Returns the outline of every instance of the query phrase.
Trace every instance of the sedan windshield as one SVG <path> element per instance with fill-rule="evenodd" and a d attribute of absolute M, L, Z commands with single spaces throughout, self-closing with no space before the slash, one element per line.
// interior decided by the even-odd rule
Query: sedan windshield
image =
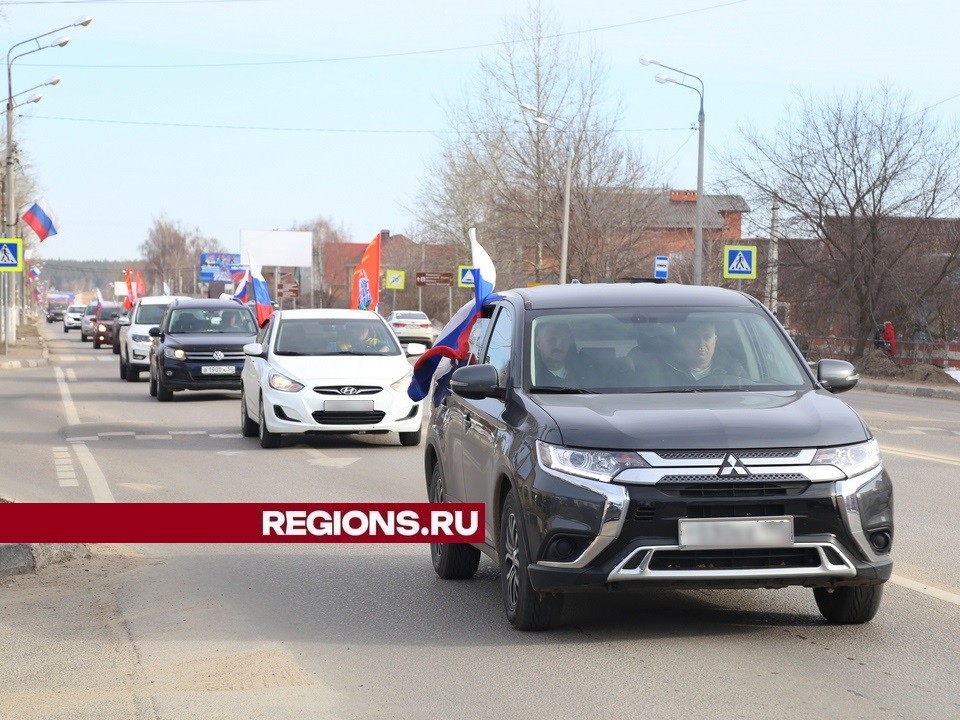
<path fill-rule="evenodd" d="M 812 387 L 799 359 L 789 345 L 780 329 L 761 311 L 755 309 L 717 310 L 645 308 L 592 309 L 545 314 L 535 317 L 529 325 L 526 375 L 531 392 L 562 392 L 703 392 L 729 390 L 793 390 Z"/>
<path fill-rule="evenodd" d="M 375 319 L 343 319 L 335 318 L 301 319 L 283 319 L 279 325 L 274 351 L 275 355 L 312 355 L 316 356 L 339 355 L 398 355 L 402 352 L 393 334 L 384 323 Z"/>

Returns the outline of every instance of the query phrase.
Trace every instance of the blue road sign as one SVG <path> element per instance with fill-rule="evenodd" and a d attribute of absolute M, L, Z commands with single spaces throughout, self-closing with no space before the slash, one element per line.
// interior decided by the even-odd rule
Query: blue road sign
<path fill-rule="evenodd" d="M 757 275 L 756 258 L 756 246 L 730 245 L 724 245 L 724 268 L 723 277 L 730 279 L 755 279 Z"/>
<path fill-rule="evenodd" d="M 0 272 L 19 272 L 23 270 L 22 238 L 0 238 Z"/>
<path fill-rule="evenodd" d="M 655 260 L 655 266 L 654 279 L 667 279 L 669 271 L 669 256 L 657 256 Z"/>

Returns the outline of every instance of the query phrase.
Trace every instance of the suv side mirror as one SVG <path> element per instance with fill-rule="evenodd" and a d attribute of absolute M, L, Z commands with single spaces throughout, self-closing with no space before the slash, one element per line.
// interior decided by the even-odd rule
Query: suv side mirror
<path fill-rule="evenodd" d="M 117 324 L 120 326 L 128 326 L 131 324 L 129 316 L 120 316 L 117 320 Z"/>
<path fill-rule="evenodd" d="M 469 399 L 481 399 L 490 397 L 503 398 L 506 394 L 506 389 L 500 385 L 497 369 L 493 365 L 487 364 L 464 366 L 454 371 L 450 379 L 450 389 L 456 394 Z"/>
<path fill-rule="evenodd" d="M 859 376 L 852 364 L 848 362 L 834 359 L 822 359 L 817 364 L 817 378 L 821 385 L 829 391 L 836 394 L 852 389 L 858 382 Z"/>
<path fill-rule="evenodd" d="M 148 331 L 148 335 L 151 337 L 161 337 L 161 332 L 159 326 L 151 327 Z"/>

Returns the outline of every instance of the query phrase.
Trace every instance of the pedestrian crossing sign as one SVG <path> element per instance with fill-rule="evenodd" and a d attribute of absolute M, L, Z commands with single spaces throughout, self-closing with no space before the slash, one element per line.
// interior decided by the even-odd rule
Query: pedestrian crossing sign
<path fill-rule="evenodd" d="M 724 245 L 724 268 L 723 277 L 729 279 L 749 280 L 757 277 L 756 246 Z"/>
<path fill-rule="evenodd" d="M 474 265 L 459 265 L 457 274 L 458 280 L 458 287 L 463 288 L 474 288 L 474 280 L 472 272 Z"/>
<path fill-rule="evenodd" d="M 0 238 L 0 272 L 21 272 L 23 268 L 22 238 Z"/>

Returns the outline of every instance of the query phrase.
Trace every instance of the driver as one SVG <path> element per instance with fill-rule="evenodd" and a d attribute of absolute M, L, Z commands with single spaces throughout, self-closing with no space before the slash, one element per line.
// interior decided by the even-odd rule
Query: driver
<path fill-rule="evenodd" d="M 390 353 L 390 346 L 372 334 L 368 324 L 364 323 L 347 324 L 343 340 L 340 343 L 340 351 L 348 351 L 370 353 Z"/>

